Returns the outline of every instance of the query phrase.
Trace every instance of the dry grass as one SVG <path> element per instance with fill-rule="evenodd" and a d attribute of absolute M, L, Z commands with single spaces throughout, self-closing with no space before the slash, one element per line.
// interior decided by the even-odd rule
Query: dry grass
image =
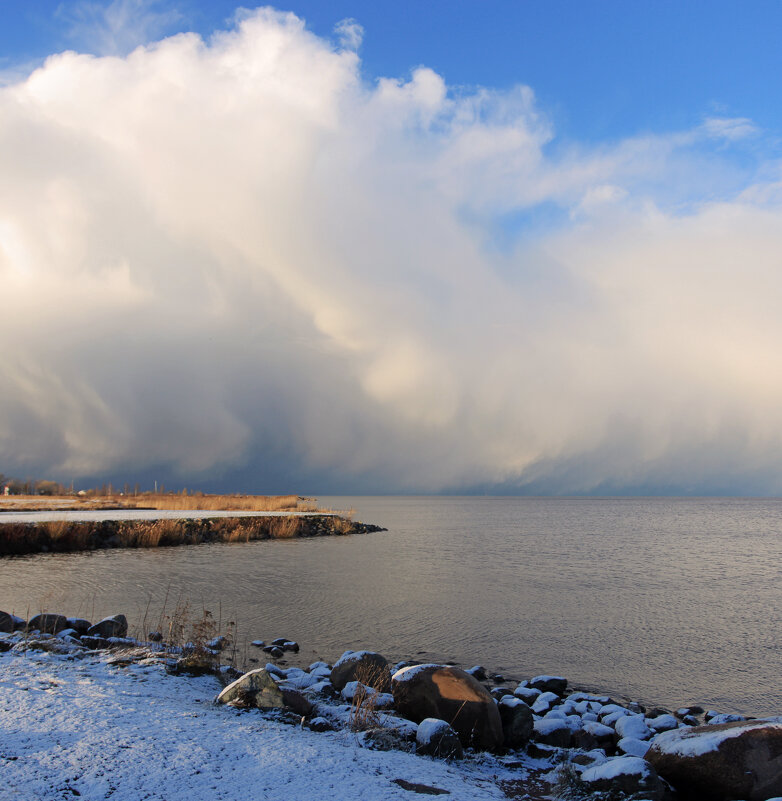
<path fill-rule="evenodd" d="M 385 671 L 376 665 L 368 664 L 361 664 L 356 671 L 354 680 L 360 683 L 352 700 L 348 726 L 354 731 L 362 731 L 379 726 L 381 721 L 381 716 L 377 706 L 380 690 L 386 679 Z"/>

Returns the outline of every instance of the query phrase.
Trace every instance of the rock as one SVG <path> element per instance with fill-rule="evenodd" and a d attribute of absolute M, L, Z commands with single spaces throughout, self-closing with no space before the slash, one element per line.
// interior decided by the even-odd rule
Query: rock
<path fill-rule="evenodd" d="M 23 629 L 26 627 L 26 623 L 23 619 L 9 613 L 0 611 L 0 633 L 13 633 L 14 631 Z"/>
<path fill-rule="evenodd" d="M 264 648 L 265 644 L 266 643 L 262 640 L 253 640 L 250 644 L 255 647 L 260 648 Z"/>
<path fill-rule="evenodd" d="M 245 674 L 223 689 L 217 698 L 217 702 L 240 708 L 255 708 L 266 709 L 281 708 L 285 706 L 284 696 L 282 691 L 269 673 L 264 669 L 256 669 Z"/>
<path fill-rule="evenodd" d="M 444 720 L 433 718 L 426 718 L 419 724 L 416 736 L 416 749 L 417 753 L 445 759 L 463 759 L 463 750 L 459 737 L 452 727 Z"/>
<path fill-rule="evenodd" d="M 628 737 L 619 740 L 617 744 L 617 750 L 624 755 L 633 756 L 641 758 L 645 757 L 651 745 L 649 741 L 644 741 Z"/>
<path fill-rule="evenodd" d="M 540 694 L 535 700 L 531 707 L 533 712 L 540 715 L 544 714 L 550 710 L 559 700 L 559 696 L 554 693 L 548 691 Z"/>
<path fill-rule="evenodd" d="M 581 781 L 586 785 L 590 793 L 604 792 L 613 794 L 622 793 L 629 795 L 637 794 L 639 798 L 660 800 L 664 797 L 665 787 L 653 767 L 646 761 L 637 757 L 622 756 L 608 759 L 601 764 L 588 768 L 581 773 Z"/>
<path fill-rule="evenodd" d="M 302 722 L 302 726 L 316 732 L 324 732 L 334 730 L 332 725 L 325 717 L 316 717 Z"/>
<path fill-rule="evenodd" d="M 631 738 L 639 740 L 644 740 L 648 739 L 652 736 L 652 732 L 646 724 L 643 714 L 636 714 L 621 717 L 617 720 L 614 727 L 619 738 Z"/>
<path fill-rule="evenodd" d="M 160 642 L 163 640 L 163 636 L 161 632 L 157 631 L 153 631 L 148 633 L 148 639 L 152 642 Z"/>
<path fill-rule="evenodd" d="M 283 645 L 283 650 L 295 653 L 299 652 L 300 648 L 297 642 L 293 641 L 286 641 Z"/>
<path fill-rule="evenodd" d="M 357 738 L 359 743 L 362 747 L 380 751 L 401 750 L 410 752 L 412 748 L 409 741 L 398 733 L 395 729 L 391 729 L 380 726 L 366 729 L 357 734 Z"/>
<path fill-rule="evenodd" d="M 465 671 L 471 675 L 479 681 L 485 681 L 487 677 L 485 668 L 479 665 L 476 665 Z"/>
<path fill-rule="evenodd" d="M 391 691 L 391 673 L 387 660 L 378 653 L 367 651 L 346 651 L 334 665 L 330 674 L 330 680 L 336 691 L 341 691 L 348 682 L 361 681 L 364 685 L 372 687 L 384 693 Z"/>
<path fill-rule="evenodd" d="M 87 632 L 88 636 L 105 638 L 114 637 L 125 637 L 128 629 L 127 619 L 124 615 L 119 614 L 113 616 L 107 617 L 90 627 Z"/>
<path fill-rule="evenodd" d="M 83 635 L 81 638 L 81 643 L 88 648 L 97 650 L 106 648 L 110 645 L 108 639 L 101 637 L 95 637 L 87 635 Z"/>
<path fill-rule="evenodd" d="M 676 729 L 659 734 L 654 740 L 646 758 L 656 769 L 659 774 L 677 789 L 701 797 L 712 797 L 716 799 L 743 799 L 758 801 L 782 794 L 782 717 L 771 718 Z"/>
<path fill-rule="evenodd" d="M 229 640 L 223 635 L 220 635 L 213 638 L 206 642 L 206 647 L 215 651 L 222 651 L 229 644 Z"/>
<path fill-rule="evenodd" d="M 646 725 L 657 733 L 670 730 L 677 728 L 679 724 L 676 718 L 672 714 L 666 713 L 650 718 L 646 718 Z"/>
<path fill-rule="evenodd" d="M 277 659 L 281 658 L 284 654 L 283 649 L 277 646 L 272 646 L 268 652 L 272 658 L 277 658 Z"/>
<path fill-rule="evenodd" d="M 404 779 L 398 778 L 391 781 L 403 789 L 412 792 L 419 794 L 435 795 L 450 794 L 450 791 L 421 783 L 410 782 Z"/>
<path fill-rule="evenodd" d="M 506 747 L 515 749 L 525 746 L 531 738 L 533 730 L 533 714 L 530 708 L 521 700 L 510 695 L 506 695 L 498 704 L 498 710 L 500 714 L 503 732 L 503 742 Z"/>
<path fill-rule="evenodd" d="M 68 628 L 68 621 L 65 616 L 57 614 L 44 613 L 35 616 L 29 621 L 28 626 L 29 631 L 38 630 L 43 633 L 55 634 L 64 629 Z"/>
<path fill-rule="evenodd" d="M 566 748 L 570 746 L 572 732 L 570 727 L 565 719 L 557 717 L 553 718 L 544 718 L 534 721 L 533 727 L 535 740 L 539 743 L 560 748 Z"/>
<path fill-rule="evenodd" d="M 69 617 L 67 620 L 69 627 L 75 630 L 81 636 L 87 633 L 92 624 L 87 619 Z"/>
<path fill-rule="evenodd" d="M 207 652 L 199 651 L 195 651 L 180 658 L 170 667 L 169 672 L 178 675 L 184 674 L 196 676 L 205 675 L 215 671 L 215 663 L 213 655 Z"/>
<path fill-rule="evenodd" d="M 394 674 L 391 685 L 396 709 L 400 714 L 418 723 L 427 718 L 435 718 L 447 721 L 457 733 L 463 746 L 487 750 L 495 749 L 501 746 L 504 738 L 499 711 L 493 698 L 479 682 L 464 671 L 457 668 L 434 664 L 407 667 Z"/>
<path fill-rule="evenodd" d="M 282 688 L 282 693 L 284 705 L 299 715 L 306 717 L 311 717 L 315 708 L 311 702 L 300 692 L 296 690 Z"/>
<path fill-rule="evenodd" d="M 529 687 L 540 690 L 542 693 L 550 692 L 554 693 L 560 697 L 565 691 L 567 687 L 567 681 L 564 677 L 541 675 L 533 678 L 529 680 Z"/>
<path fill-rule="evenodd" d="M 514 695 L 531 706 L 532 706 L 537 698 L 541 695 L 541 691 L 533 689 L 523 685 L 519 685 L 514 691 Z"/>

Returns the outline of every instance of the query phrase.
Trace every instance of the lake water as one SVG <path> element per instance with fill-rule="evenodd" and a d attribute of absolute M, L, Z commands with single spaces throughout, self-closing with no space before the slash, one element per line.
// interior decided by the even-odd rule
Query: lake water
<path fill-rule="evenodd" d="M 696 702 L 722 711 L 782 715 L 782 500 L 722 499 L 569 499 L 438 497 L 319 498 L 332 509 L 356 508 L 358 520 L 385 525 L 389 531 L 361 536 L 35 556 L 0 559 L 0 608 L 26 616 L 44 609 L 97 618 L 120 610 L 140 622 L 149 603 L 148 621 L 157 620 L 165 597 L 170 610 L 178 597 L 188 598 L 194 611 L 205 607 L 224 620 L 236 619 L 240 637 L 270 639 L 283 635 L 300 641 L 299 661 L 335 660 L 345 648 L 379 650 L 390 659 L 452 660 L 466 667 L 479 663 L 515 679 L 548 672 L 567 676 L 573 684 L 673 707 Z"/>

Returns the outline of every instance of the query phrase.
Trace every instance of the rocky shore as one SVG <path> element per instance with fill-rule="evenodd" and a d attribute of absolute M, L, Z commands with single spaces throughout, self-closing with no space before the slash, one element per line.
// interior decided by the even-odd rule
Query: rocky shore
<path fill-rule="evenodd" d="M 652 707 L 570 687 L 565 677 L 542 675 L 514 682 L 476 666 L 466 670 L 453 665 L 401 662 L 391 665 L 381 654 L 370 651 L 346 651 L 333 665 L 320 660 L 304 668 L 285 666 L 284 657 L 299 650 L 297 642 L 287 637 L 253 643 L 257 653 L 266 652 L 274 661 L 245 673 L 226 663 L 230 641 L 223 636 L 197 637 L 183 644 L 167 643 L 160 632 L 151 632 L 145 641 L 128 637 L 127 619 L 121 614 L 95 622 L 53 614 L 38 615 L 27 621 L 0 611 L 0 650 L 3 660 L 38 654 L 70 661 L 98 659 L 115 668 L 154 667 L 169 674 L 212 678 L 216 705 L 326 738 L 329 744 L 349 734 L 352 749 L 404 754 L 428 776 L 445 776 L 430 765 L 440 764 L 467 777 L 483 776 L 494 788 L 468 797 L 595 799 L 599 801 L 668 801 L 698 799 L 763 801 L 782 796 L 782 717 L 752 719 L 691 706 L 675 710 Z M 454 790 L 398 777 L 395 790 L 425 794 L 452 794 Z"/>
<path fill-rule="evenodd" d="M 0 516 L 0 555 L 18 555 L 45 552 L 67 552 L 116 548 L 146 548 L 221 542 L 245 542 L 257 540 L 300 538 L 368 533 L 386 530 L 378 526 L 357 522 L 336 514 L 304 514 L 268 516 L 260 513 L 252 516 L 193 517 L 119 520 L 106 519 L 85 521 L 73 520 L 59 520 L 40 522 L 4 522 Z"/>

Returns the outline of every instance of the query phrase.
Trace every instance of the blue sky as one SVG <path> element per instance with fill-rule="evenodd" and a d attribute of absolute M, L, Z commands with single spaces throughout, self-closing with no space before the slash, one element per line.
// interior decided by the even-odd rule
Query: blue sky
<path fill-rule="evenodd" d="M 776 0 L 740 3 L 723 0 L 651 0 L 582 2 L 557 0 L 549 2 L 462 2 L 401 0 L 397 2 L 302 2 L 277 6 L 303 17 L 313 32 L 328 37 L 337 21 L 354 17 L 366 30 L 361 54 L 366 78 L 405 76 L 422 63 L 442 74 L 449 84 L 506 88 L 519 82 L 531 85 L 562 135 L 581 141 L 600 141 L 634 134 L 690 127 L 706 116 L 751 117 L 762 129 L 781 130 L 782 58 L 778 41 L 782 32 L 782 4 Z M 89 49 L 92 43 L 71 28 L 75 17 L 89 18 L 95 9 L 110 3 L 4 0 L 0 4 L 0 55 L 6 65 L 29 63 L 66 48 Z M 171 16 L 161 21 L 158 34 L 192 29 L 206 36 L 225 25 L 238 6 L 230 1 L 149 3 L 148 12 Z"/>
<path fill-rule="evenodd" d="M 782 316 L 782 152 L 781 2 L 474 2 L 314 3 L 241 11 L 224 2 L 0 2 L 0 338 L 15 345 L 0 365 L 0 468 L 5 474 L 90 482 L 107 480 L 255 491 L 341 492 L 782 493 Z"/>

